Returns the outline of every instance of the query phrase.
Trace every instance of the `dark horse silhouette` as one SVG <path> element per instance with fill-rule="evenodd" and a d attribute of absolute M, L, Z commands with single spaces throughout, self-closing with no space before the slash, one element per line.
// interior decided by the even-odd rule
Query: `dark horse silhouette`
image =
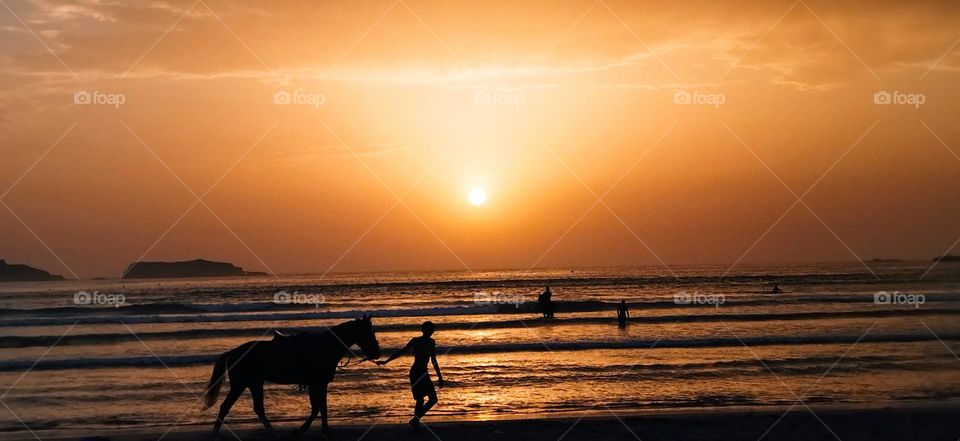
<path fill-rule="evenodd" d="M 367 316 L 339 324 L 327 330 L 318 332 L 304 332 L 291 336 L 276 334 L 273 340 L 247 342 L 221 355 L 215 365 L 204 396 L 205 409 L 213 406 L 216 402 L 225 376 L 229 376 L 230 389 L 221 406 L 213 430 L 217 434 L 232 406 L 245 389 L 250 388 L 253 404 L 253 410 L 266 429 L 272 429 L 264 410 L 264 382 L 305 385 L 310 393 L 311 413 L 298 431 L 306 431 L 320 412 L 323 432 L 329 433 L 327 418 L 327 386 L 333 379 L 340 360 L 350 352 L 350 347 L 357 343 L 366 359 L 376 359 L 380 357 L 380 347 L 373 330 L 371 316 Z"/>

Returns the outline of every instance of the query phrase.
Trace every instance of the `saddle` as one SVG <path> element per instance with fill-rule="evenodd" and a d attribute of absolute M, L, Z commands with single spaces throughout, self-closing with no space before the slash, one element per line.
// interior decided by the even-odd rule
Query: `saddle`
<path fill-rule="evenodd" d="M 289 333 L 278 330 L 273 330 L 273 337 L 272 341 L 283 343 L 315 343 L 325 341 L 330 334 L 328 330 L 320 331 L 301 330 L 297 332 Z"/>

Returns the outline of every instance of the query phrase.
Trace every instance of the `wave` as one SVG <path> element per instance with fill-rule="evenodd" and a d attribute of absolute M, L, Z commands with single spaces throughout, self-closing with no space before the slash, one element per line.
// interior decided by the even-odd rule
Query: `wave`
<path fill-rule="evenodd" d="M 920 264 L 915 266 L 888 268 L 878 271 L 818 268 L 796 268 L 790 273 L 791 268 L 768 267 L 747 273 L 724 274 L 726 268 L 691 268 L 685 271 L 678 267 L 679 274 L 666 274 L 658 270 L 658 274 L 629 274 L 630 268 L 610 269 L 606 271 L 576 271 L 564 272 L 562 276 L 555 271 L 547 274 L 519 271 L 505 271 L 488 278 L 480 278 L 475 274 L 452 273 L 446 274 L 433 274 L 427 277 L 413 277 L 409 274 L 396 276 L 391 280 L 376 274 L 359 275 L 360 279 L 344 280 L 328 279 L 327 283 L 318 283 L 323 277 L 301 279 L 280 279 L 270 284 L 284 289 L 328 293 L 341 291 L 410 289 L 419 290 L 428 290 L 432 288 L 479 288 L 518 287 L 539 288 L 545 286 L 613 286 L 632 285 L 649 286 L 653 285 L 678 286 L 713 284 L 745 285 L 760 284 L 779 284 L 783 285 L 806 284 L 864 283 L 869 284 L 905 282 L 916 282 L 929 266 Z M 197 294 L 220 291 L 202 286 L 191 286 L 190 290 Z M 163 279 L 163 281 L 195 282 L 203 279 Z M 247 289 L 242 285 L 231 287 L 231 291 L 241 293 Z M 130 281 L 113 280 L 117 283 L 135 283 Z M 936 281 L 928 277 L 925 281 Z M 252 292 L 263 291 L 255 288 Z"/>
<path fill-rule="evenodd" d="M 168 331 L 81 334 L 75 335 L 12 336 L 0 337 L 0 348 L 47 347 L 53 345 L 88 345 L 111 344 L 144 340 L 178 340 L 237 337 L 264 337 L 273 329 L 289 332 L 323 329 L 315 326 L 311 327 L 196 329 Z M 884 318 L 947 315 L 960 315 L 960 309 L 937 308 L 933 309 L 917 309 L 783 313 L 670 315 L 650 317 L 633 317 L 630 322 L 636 324 L 665 324 L 688 323 L 786 321 L 870 318 Z M 535 319 L 531 320 L 512 320 L 472 322 L 449 322 L 439 325 L 445 330 L 472 330 L 527 328 L 547 326 L 602 325 L 611 323 L 613 319 L 604 317 L 575 317 L 550 320 Z M 418 323 L 376 325 L 376 332 L 415 331 L 421 329 Z M 128 323 L 121 319 L 115 319 L 113 323 Z"/>
<path fill-rule="evenodd" d="M 437 347 L 438 353 L 455 355 L 526 352 L 548 352 L 602 350 L 649 350 L 667 348 L 707 348 L 722 347 L 830 344 L 879 343 L 899 343 L 937 341 L 960 341 L 960 334 L 944 334 L 937 336 L 927 333 L 914 334 L 863 335 L 773 336 L 740 338 L 732 337 L 614 341 L 596 341 L 502 344 L 443 347 Z M 96 358 L 22 360 L 0 361 L 0 371 L 89 369 L 121 367 L 159 367 L 188 366 L 213 363 L 220 354 L 198 354 L 194 355 L 178 355 Z M 384 348 L 385 353 L 395 352 L 398 348 Z"/>
<path fill-rule="evenodd" d="M 72 307 L 37 309 L 5 309 L 0 311 L 5 318 L 0 319 L 0 327 L 85 324 L 128 323 L 176 323 L 313 320 L 322 319 L 348 319 L 371 313 L 379 317 L 407 317 L 506 314 L 538 314 L 539 308 L 535 301 L 513 304 L 477 304 L 471 301 L 452 305 L 411 308 L 381 309 L 375 307 L 354 309 L 322 310 L 304 305 L 302 309 L 294 309 L 287 305 L 275 305 L 269 303 L 215 304 L 160 304 L 136 305 L 92 310 L 88 307 Z M 758 306 L 808 304 L 874 304 L 873 294 L 854 295 L 784 296 L 756 299 L 743 299 L 732 296 L 727 296 L 725 306 Z M 563 313 L 610 311 L 617 309 L 617 303 L 588 300 L 556 302 L 556 312 Z M 632 303 L 634 310 L 651 309 L 681 309 L 700 306 L 677 304 L 672 298 L 665 300 L 659 300 Z M 926 298 L 927 303 L 960 303 L 960 294 L 928 294 Z M 43 317 L 42 313 L 58 315 Z"/>
<path fill-rule="evenodd" d="M 278 321 L 312 320 L 321 319 L 351 319 L 366 314 L 373 313 L 378 317 L 438 316 L 461 315 L 490 314 L 498 313 L 501 305 L 485 305 L 483 306 L 452 306 L 408 309 L 323 311 L 319 312 L 287 312 L 247 314 L 197 314 L 203 310 L 193 310 L 194 314 L 175 314 L 167 315 L 160 313 L 145 315 L 111 315 L 111 311 L 101 311 L 96 315 L 52 317 L 28 317 L 0 320 L 0 327 L 11 326 L 31 326 L 54 325 L 124 323 L 184 323 L 207 322 Z M 112 310 L 124 312 L 124 308 L 113 308 Z"/>

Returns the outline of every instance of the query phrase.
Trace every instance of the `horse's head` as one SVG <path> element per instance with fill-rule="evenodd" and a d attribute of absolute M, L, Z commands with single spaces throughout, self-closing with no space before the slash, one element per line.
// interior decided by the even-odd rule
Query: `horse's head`
<path fill-rule="evenodd" d="M 356 332 L 354 336 L 356 344 L 358 345 L 366 358 L 373 360 L 378 359 L 381 354 L 381 350 L 373 329 L 371 315 L 366 315 L 355 320 L 355 328 Z"/>

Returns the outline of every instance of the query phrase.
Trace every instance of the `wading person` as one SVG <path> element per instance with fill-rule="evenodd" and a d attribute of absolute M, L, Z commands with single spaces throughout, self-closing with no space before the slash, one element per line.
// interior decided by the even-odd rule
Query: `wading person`
<path fill-rule="evenodd" d="M 619 327 L 625 327 L 629 318 L 629 309 L 624 299 L 620 303 L 617 310 L 618 322 Z"/>
<path fill-rule="evenodd" d="M 438 385 L 442 390 L 444 382 L 436 356 L 436 343 L 431 337 L 435 330 L 434 324 L 428 320 L 422 324 L 422 335 L 411 339 L 404 347 L 383 361 L 376 361 L 378 365 L 382 366 L 397 358 L 412 348 L 414 361 L 409 372 L 412 393 L 416 403 L 414 411 L 414 417 L 408 422 L 414 430 L 419 430 L 420 419 L 439 401 L 428 371 L 427 362 L 431 361 L 438 378 Z M 424 398 L 428 399 L 425 403 Z"/>
<path fill-rule="evenodd" d="M 542 314 L 544 318 L 554 318 L 554 303 L 552 300 L 552 293 L 549 287 L 545 287 L 545 289 L 538 297 L 538 303 L 540 307 Z"/>

